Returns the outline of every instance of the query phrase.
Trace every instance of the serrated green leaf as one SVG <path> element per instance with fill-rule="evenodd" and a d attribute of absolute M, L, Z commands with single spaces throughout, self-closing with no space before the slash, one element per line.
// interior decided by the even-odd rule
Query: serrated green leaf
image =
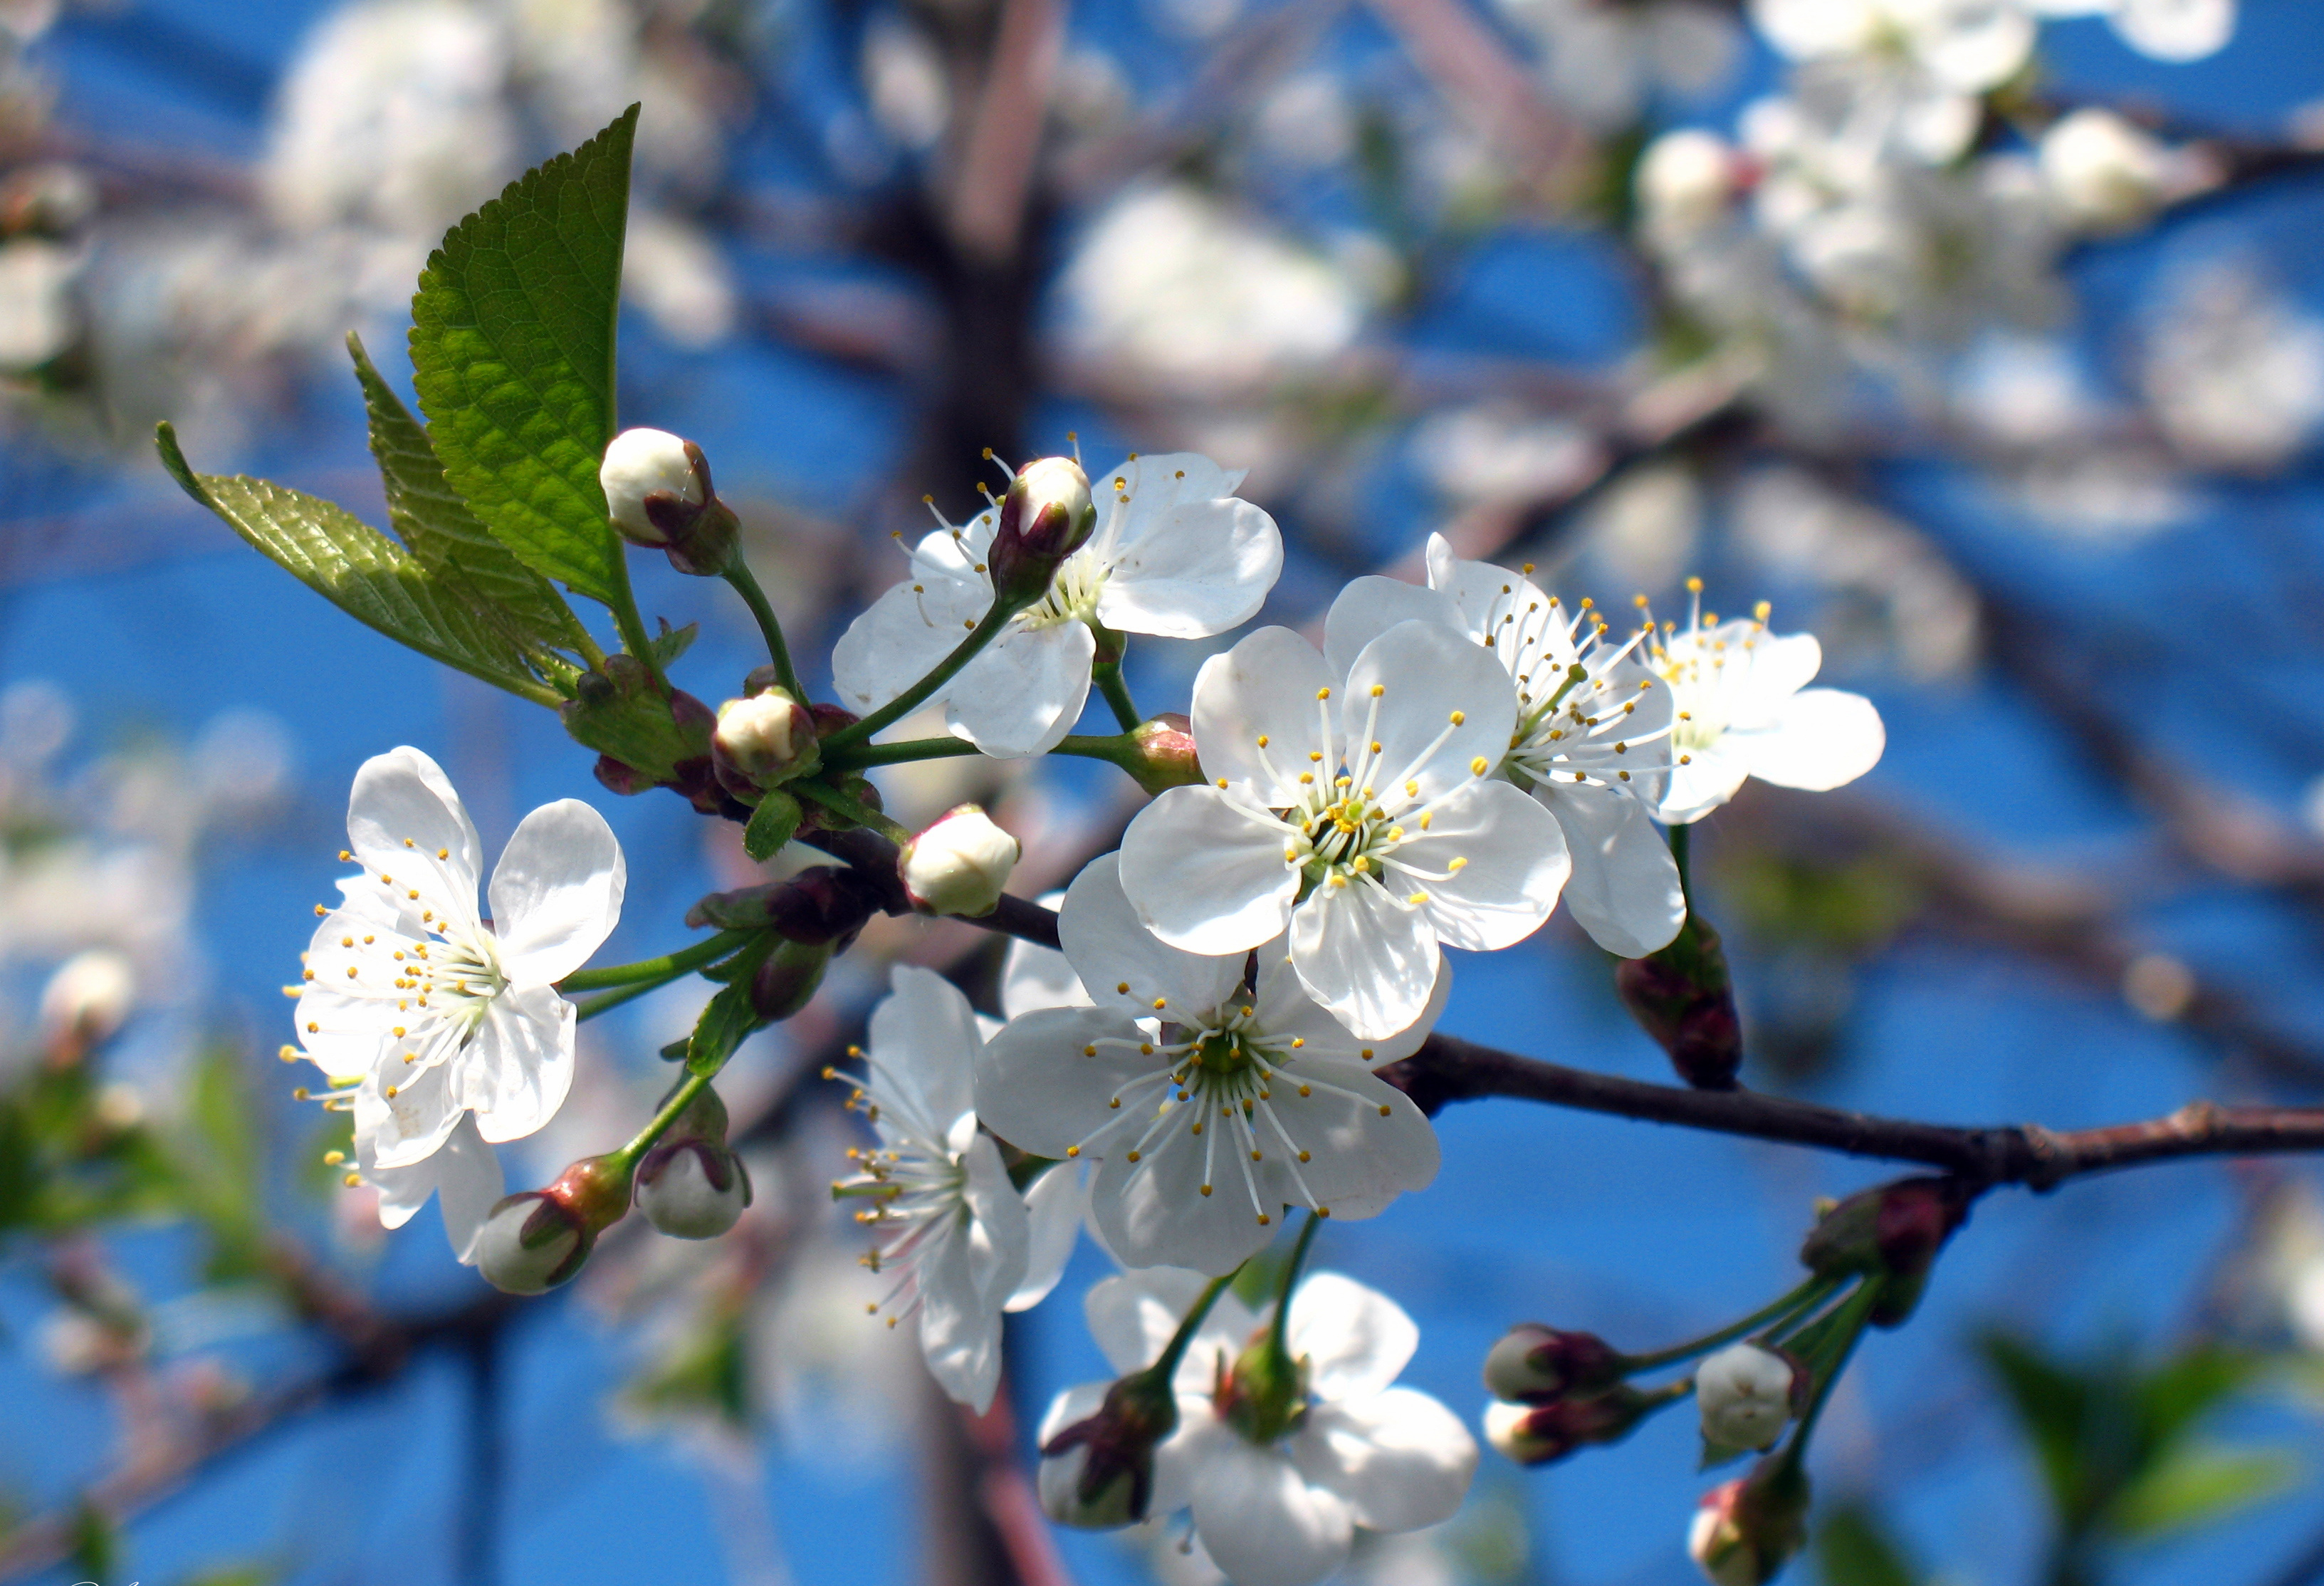
<path fill-rule="evenodd" d="M 447 478 L 485 527 L 529 567 L 613 607 L 628 602 L 623 543 L 612 526 L 596 473 L 614 423 L 615 332 L 632 152 L 638 107 L 633 105 L 595 138 L 527 173 L 448 232 L 420 278 L 410 341 L 420 404 Z"/>
<path fill-rule="evenodd" d="M 803 816 L 798 798 L 779 788 L 765 792 L 745 827 L 742 842 L 747 856 L 761 862 L 770 857 L 795 835 Z"/>
<path fill-rule="evenodd" d="M 372 363 L 358 336 L 350 331 L 346 341 L 364 397 L 371 449 L 382 470 L 390 526 L 427 570 L 447 586 L 466 595 L 481 617 L 509 631 L 520 648 L 544 647 L 586 653 L 591 641 L 554 586 L 519 560 L 479 522 L 447 482 L 427 433 Z"/>
<path fill-rule="evenodd" d="M 196 475 L 184 459 L 171 425 L 157 426 L 157 447 L 166 468 L 192 498 L 218 515 L 250 544 L 357 620 L 424 655 L 523 697 L 553 705 L 558 697 L 527 669 L 524 657 L 504 635 L 481 621 L 465 603 L 445 591 L 401 546 L 331 503 L 254 477 Z"/>
<path fill-rule="evenodd" d="M 2107 1517 L 2111 1531 L 2126 1540 L 2144 1541 L 2216 1519 L 2285 1490 L 2300 1478 L 2301 1462 L 2282 1450 L 2230 1450 L 2189 1446 L 2160 1461 L 2119 1494 Z"/>

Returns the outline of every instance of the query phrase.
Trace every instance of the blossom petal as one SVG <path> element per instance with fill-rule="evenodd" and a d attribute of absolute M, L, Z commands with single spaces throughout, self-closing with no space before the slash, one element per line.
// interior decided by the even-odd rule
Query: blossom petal
<path fill-rule="evenodd" d="M 1431 534 L 1426 554 L 1430 587 L 1451 599 L 1466 631 L 1480 644 L 1489 638 L 1499 659 L 1512 675 L 1529 674 L 1547 663 L 1549 670 L 1561 672 L 1577 658 L 1569 619 L 1558 603 L 1526 576 L 1482 561 L 1459 559 L 1442 534 Z"/>
<path fill-rule="evenodd" d="M 1068 889 L 1060 915 L 1059 933 L 1066 956 L 1079 974 L 1089 1000 L 1098 1006 L 1148 1018 L 1157 1013 L 1157 1000 L 1190 1013 L 1211 1010 L 1240 981 L 1243 965 L 1241 954 L 1205 955 L 1182 951 L 1156 937 L 1122 890 L 1119 853 L 1099 856 L 1085 866 Z"/>
<path fill-rule="evenodd" d="M 1308 1064 L 1284 1065 L 1270 1107 L 1295 1143 L 1311 1153 L 1312 1161 L 1298 1165 L 1297 1173 L 1318 1203 L 1330 1209 L 1333 1221 L 1355 1221 L 1377 1215 L 1401 1194 L 1420 1191 L 1433 1182 L 1441 1163 L 1440 1147 L 1428 1119 L 1403 1092 L 1355 1064 Z M 1291 1165 L 1271 1153 L 1265 1166 L 1279 1171 L 1283 1202 L 1298 1204 L 1301 1198 L 1290 1192 Z M 1296 1094 L 1302 1083 L 1311 1084 L 1308 1096 Z"/>
<path fill-rule="evenodd" d="M 1279 576 L 1284 556 L 1280 534 L 1271 516 L 1247 501 L 1229 497 L 1202 501 L 1183 501 L 1145 519 L 1133 539 L 1126 535 L 1113 557 L 1111 570 L 1098 596 L 1097 615 L 1106 626 L 1120 631 L 1187 639 L 1207 637 L 1239 626 L 1258 613 Z"/>
<path fill-rule="evenodd" d="M 1408 1028 L 1422 1015 L 1436 981 L 1439 957 L 1436 936 L 1427 911 L 1390 896 L 1368 876 L 1342 886 L 1334 876 L 1295 909 L 1289 926 L 1289 955 L 1296 973 L 1310 996 L 1360 1038 L 1385 1038 Z"/>
<path fill-rule="evenodd" d="M 1411 800 L 1431 800 L 1499 766 L 1508 750 L 1516 716 L 1515 687 L 1495 655 L 1449 627 L 1425 621 L 1401 622 L 1366 646 L 1349 670 L 1342 706 L 1350 763 L 1360 787 L 1375 787 L 1388 810 L 1406 807 Z"/>
<path fill-rule="evenodd" d="M 945 694 L 950 730 L 974 743 L 982 752 L 1001 759 L 1045 754 L 1070 733 L 1082 714 L 1090 683 L 1095 638 L 1087 623 L 1070 621 L 1036 629 L 1010 631 L 973 659 L 952 682 Z"/>
<path fill-rule="evenodd" d="M 461 1121 L 463 1114 L 448 1074 L 448 1065 L 437 1065 L 416 1072 L 391 1095 L 374 1075 L 355 1093 L 354 1120 L 358 1137 L 369 1139 L 377 1166 L 385 1169 L 410 1167 L 434 1155 Z"/>
<path fill-rule="evenodd" d="M 579 968 L 606 938 L 618 920 L 625 891 L 626 866 L 620 845 L 605 818 L 587 804 L 565 798 L 532 810 L 515 829 L 494 870 L 488 893 L 503 968 L 518 983 L 550 983 Z"/>
<path fill-rule="evenodd" d="M 1728 729 L 1762 727 L 1779 720 L 1788 701 L 1812 680 L 1821 669 L 1821 645 L 1812 634 L 1775 635 L 1755 623 L 1730 621 L 1717 632 L 1728 635 L 1726 654 L 1731 659 L 1742 648 L 1749 659 L 1729 704 Z"/>
<path fill-rule="evenodd" d="M 1286 1323 L 1286 1341 L 1294 1358 L 1305 1357 L 1310 1366 L 1310 1393 L 1324 1401 L 1370 1397 L 1390 1387 L 1418 1348 L 1419 1330 L 1407 1314 L 1386 1296 L 1338 1273 L 1318 1271 L 1306 1278 L 1295 1292 Z"/>
<path fill-rule="evenodd" d="M 1127 1374 L 1155 1363 L 1210 1281 L 1200 1272 L 1168 1267 L 1156 1267 L 1119 1273 L 1092 1285 L 1084 1300 L 1084 1319 L 1093 1340 L 1117 1374 Z M 1205 1331 L 1222 1324 L 1219 1308 L 1231 1305 L 1247 1327 L 1252 1324 L 1248 1310 L 1230 1296 L 1222 1296 L 1205 1323 Z"/>
<path fill-rule="evenodd" d="M 1043 1172 L 1022 1195 L 1028 1225 L 1028 1240 L 1024 1276 L 1002 1307 L 1011 1313 L 1032 1308 L 1053 1290 L 1073 1252 L 1088 1204 L 1087 1169 L 1076 1164 L 1064 1162 Z"/>
<path fill-rule="evenodd" d="M 575 1065 L 576 1009 L 550 986 L 512 987 L 493 1000 L 467 1051 L 443 1066 L 459 1071 L 459 1104 L 475 1110 L 483 1139 L 498 1143 L 529 1136 L 546 1125 L 559 1109 L 571 1086 Z"/>
<path fill-rule="evenodd" d="M 1345 1503 L 1330 1490 L 1311 1486 L 1287 1456 L 1274 1450 L 1258 1448 L 1233 1435 L 1213 1440 L 1194 1477 L 1191 1499 L 1195 1527 L 1216 1564 L 1238 1586 L 1310 1586 L 1335 1572 L 1346 1560 L 1351 1547 L 1353 1520 Z"/>
<path fill-rule="evenodd" d="M 1213 955 L 1246 952 L 1282 932 L 1301 881 L 1296 856 L 1285 858 L 1291 830 L 1271 816 L 1213 788 L 1170 788 L 1138 815 L 1123 836 L 1119 873 L 1122 889 L 1150 931 L 1164 942 L 1188 954 Z"/>
<path fill-rule="evenodd" d="M 474 1240 L 493 1205 L 503 1196 L 505 1181 L 496 1155 L 477 1131 L 473 1113 L 464 1112 L 435 1153 L 406 1167 L 377 1167 L 371 1140 L 359 1140 L 358 1158 L 365 1178 L 381 1191 L 380 1217 L 384 1228 L 401 1228 L 433 1194 L 440 1196 L 440 1213 L 449 1244 L 462 1263 L 471 1263 Z"/>
<path fill-rule="evenodd" d="M 1853 780 L 1873 768 L 1885 751 L 1885 727 L 1874 705 L 1861 696 L 1831 688 L 1811 688 L 1793 696 L 1773 724 L 1764 731 L 1729 733 L 1726 739 L 1748 756 L 1751 775 L 1778 786 L 1816 791 L 1828 790 Z"/>
<path fill-rule="evenodd" d="M 1333 675 L 1346 678 L 1364 647 L 1401 622 L 1421 620 L 1466 633 L 1461 613 L 1445 595 L 1428 587 L 1382 576 L 1365 576 L 1350 582 L 1334 600 L 1326 618 L 1324 656 Z"/>
<path fill-rule="evenodd" d="M 2153 59 L 2175 63 L 2195 60 L 2218 52 L 2232 36 L 2236 20 L 2236 0 L 2124 0 L 2112 10 L 2109 20 L 2117 34 L 2134 49 Z"/>
<path fill-rule="evenodd" d="M 1687 751 L 1671 769 L 1668 786 L 1656 814 L 1665 825 L 1691 824 L 1728 802 L 1752 772 L 1745 737 L 1729 733 L 1710 747 Z"/>
<path fill-rule="evenodd" d="M 979 1304 L 996 1314 L 1024 1282 L 1030 1240 L 1029 1217 L 1022 1196 L 1012 1183 L 992 1137 L 974 1130 L 960 1161 L 965 1176 L 961 1194 L 972 1219 L 967 1231 L 971 1275 Z"/>
<path fill-rule="evenodd" d="M 1429 897 L 1425 911 L 1441 942 L 1469 950 L 1489 951 L 1508 947 L 1534 931 L 1554 908 L 1572 867 L 1565 839 L 1556 819 L 1531 798 L 1506 781 L 1475 782 L 1438 802 L 1427 831 L 1401 844 L 1391 856 L 1390 868 L 1404 864 L 1419 873 L 1408 879 Z M 1391 885 L 1401 887 L 1406 875 L 1398 870 Z"/>
<path fill-rule="evenodd" d="M 1560 825 L 1568 846 L 1572 872 L 1562 894 L 1570 913 L 1600 947 L 1621 957 L 1639 958 L 1668 944 L 1684 922 L 1687 905 L 1675 865 L 1644 803 L 1623 789 L 1588 784 L 1560 785 L 1550 779 L 1536 789 Z"/>
<path fill-rule="evenodd" d="M 1424 1042 L 1442 1011 L 1452 985 L 1451 963 L 1439 955 L 1435 980 L 1421 1015 L 1407 1027 L 1387 1037 L 1367 1039 L 1354 1036 L 1339 1019 L 1308 995 L 1288 957 L 1286 944 L 1280 939 L 1259 948 L 1258 1024 L 1277 1046 L 1296 1038 L 1302 1042 L 1298 1061 L 1333 1060 L 1370 1068 L 1410 1056 Z"/>
<path fill-rule="evenodd" d="M 858 715 L 867 714 L 899 695 L 956 647 L 971 624 L 982 617 L 991 603 L 988 586 L 964 572 L 954 577 L 942 577 L 932 567 L 915 579 L 897 584 L 850 625 L 833 649 L 834 685 L 841 704 Z"/>
<path fill-rule="evenodd" d="M 1116 1010 L 1086 1008 L 1038 1010 L 1012 1020 L 978 1054 L 973 1069 L 977 1118 L 996 1134 L 1028 1153 L 1052 1158 L 1063 1157 L 1111 1117 L 1124 1116 L 1110 1105 L 1128 1081 L 1161 1065 L 1138 1050 L 1144 1035 L 1131 1019 Z M 1091 1156 L 1108 1155 L 1110 1143 L 1086 1148 Z M 1134 1127 L 1126 1118 L 1121 1130 Z M 1148 1086 L 1148 1094 L 1165 1093 Z"/>
<path fill-rule="evenodd" d="M 973 1008 L 964 994 L 936 971 L 899 964 L 890 972 L 891 994 L 874 1006 L 868 1023 L 869 1059 L 889 1075 L 921 1113 L 916 1126 L 927 1139 L 942 1140 L 956 1119 L 974 1106 L 975 1068 L 982 1043 Z"/>
<path fill-rule="evenodd" d="M 1340 676 L 1327 670 L 1323 659 L 1304 637 L 1285 627 L 1266 627 L 1252 632 L 1228 651 L 1207 659 L 1198 673 L 1192 696 L 1190 722 L 1203 768 L 1213 782 L 1269 808 L 1291 807 L 1302 802 L 1301 772 L 1328 775 L 1340 761 L 1339 720 L 1326 696 Z"/>
<path fill-rule="evenodd" d="M 1226 1273 L 1271 1240 L 1286 1200 L 1263 1174 L 1244 1176 L 1250 1166 L 1232 1132 L 1217 1127 L 1198 1137 L 1184 1123 L 1174 1122 L 1143 1150 L 1140 1162 L 1130 1164 L 1123 1152 L 1109 1155 L 1095 1176 L 1092 1190 L 1092 1214 L 1117 1258 L 1134 1267 L 1160 1265 L 1187 1267 L 1213 1276 Z"/>
<path fill-rule="evenodd" d="M 1091 1005 L 1089 995 L 1062 951 L 1012 938 L 1003 963 L 999 997 L 1004 1017 L 1012 1019 L 1040 1009 Z M 1061 907 L 1065 893 L 1054 890 L 1037 900 L 1052 910 Z"/>
<path fill-rule="evenodd" d="M 1370 1529 L 1390 1533 L 1412 1530 L 1447 1520 L 1459 1508 L 1473 1479 L 1480 1453 L 1475 1441 L 1458 1417 L 1434 1397 L 1409 1388 L 1394 1387 L 1374 1395 L 1337 1398 L 1324 1393 L 1286 1447 L 1307 1482 L 1335 1493 L 1346 1503 L 1355 1521 Z"/>
<path fill-rule="evenodd" d="M 347 824 L 351 849 L 368 871 L 389 875 L 404 869 L 407 882 L 426 881 L 430 902 L 462 923 L 475 924 L 482 847 L 461 799 L 435 761 L 407 745 L 365 761 L 355 775 L 350 796 Z"/>
<path fill-rule="evenodd" d="M 948 1397 L 981 1414 L 989 1407 L 998 1382 L 1001 1363 L 1001 1315 L 997 1306 L 988 1306 L 977 1292 L 971 1251 L 971 1224 L 930 1233 L 931 1245 L 914 1267 L 921 1346 L 929 1371 Z"/>

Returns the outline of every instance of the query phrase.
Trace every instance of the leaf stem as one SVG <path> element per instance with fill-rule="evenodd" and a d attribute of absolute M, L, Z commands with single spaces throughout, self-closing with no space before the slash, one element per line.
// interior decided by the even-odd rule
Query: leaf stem
<path fill-rule="evenodd" d="M 1093 669 L 1093 679 L 1125 733 L 1141 724 L 1143 719 L 1130 696 L 1119 661 L 1095 663 Z"/>
<path fill-rule="evenodd" d="M 1016 610 L 997 599 L 982 619 L 949 654 L 920 679 L 880 708 L 823 741 L 826 753 L 831 748 L 863 742 L 915 710 L 982 651 L 1016 615 Z"/>
<path fill-rule="evenodd" d="M 724 576 L 752 612 L 782 687 L 803 705 L 807 696 L 795 668 L 779 620 L 757 581 L 738 550 Z"/>
<path fill-rule="evenodd" d="M 558 991 L 570 993 L 626 985 L 645 980 L 664 981 L 711 963 L 745 944 L 755 932 L 730 928 L 685 949 L 652 959 L 576 972 L 557 983 Z"/>
<path fill-rule="evenodd" d="M 787 789 L 852 821 L 858 825 L 870 828 L 900 845 L 910 843 L 916 835 L 913 832 L 878 811 L 831 788 L 811 781 L 802 780 L 787 784 Z"/>
<path fill-rule="evenodd" d="M 1626 1376 L 1654 1369 L 1700 1355 L 1760 1328 L 1764 1324 L 1783 1321 L 1817 1305 L 1835 1288 L 1840 1280 L 1812 1275 L 1797 1287 L 1764 1307 L 1717 1331 L 1686 1342 L 1646 1354 L 1621 1357 Z"/>

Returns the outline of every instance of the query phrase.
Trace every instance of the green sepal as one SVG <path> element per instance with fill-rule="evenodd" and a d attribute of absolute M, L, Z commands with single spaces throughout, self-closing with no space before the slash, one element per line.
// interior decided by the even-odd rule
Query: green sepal
<path fill-rule="evenodd" d="M 689 1074 L 715 1077 L 742 1040 L 763 1024 L 751 998 L 751 975 L 779 940 L 769 934 L 719 967 L 728 972 L 718 977 L 730 982 L 706 1003 L 687 1047 L 686 1064 Z"/>
<path fill-rule="evenodd" d="M 615 425 L 615 332 L 637 106 L 632 106 L 595 137 L 527 173 L 450 230 L 420 277 L 410 342 L 420 405 L 447 478 L 477 519 L 527 567 L 620 611 L 629 601 L 623 542 L 611 522 L 597 472 Z"/>
<path fill-rule="evenodd" d="M 803 813 L 796 797 L 779 788 L 765 791 L 745 828 L 742 840 L 746 854 L 755 862 L 769 859 L 794 836 L 800 825 Z"/>

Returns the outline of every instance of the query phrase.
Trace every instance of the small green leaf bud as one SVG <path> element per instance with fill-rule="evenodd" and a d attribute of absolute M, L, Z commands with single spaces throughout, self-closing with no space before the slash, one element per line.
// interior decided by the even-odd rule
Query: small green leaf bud
<path fill-rule="evenodd" d="M 1065 456 L 1037 459 L 1018 471 L 1003 500 L 999 522 L 988 558 L 997 602 L 1014 611 L 1044 596 L 1063 561 L 1089 539 L 1097 520 L 1086 476 L 1079 464 Z"/>
<path fill-rule="evenodd" d="M 1825 1213 L 1803 1242 L 1800 1259 L 1817 1275 L 1834 1277 L 1858 1275 L 1884 1279 L 1883 1294 L 1869 1315 L 1875 1325 L 1895 1327 L 1905 1320 L 1917 1302 L 1937 1254 L 1966 1217 L 1973 1194 L 1969 1186 L 1953 1178 L 1927 1176 L 1897 1181 L 1852 1194 Z"/>
<path fill-rule="evenodd" d="M 834 950 L 831 945 L 801 943 L 786 940 L 779 944 L 753 971 L 750 991 L 752 1010 L 762 1022 L 775 1022 L 790 1018 L 805 1008 L 818 988 Z"/>
<path fill-rule="evenodd" d="M 992 913 L 1021 854 L 1021 844 L 973 804 L 964 804 L 952 809 L 904 846 L 899 860 L 899 871 L 913 907 L 924 913 L 978 917 Z"/>
<path fill-rule="evenodd" d="M 666 1139 L 646 1154 L 637 1172 L 637 1204 L 650 1224 L 667 1236 L 693 1240 L 712 1239 L 730 1231 L 752 1200 L 752 1185 L 740 1156 L 706 1139 Z"/>
<path fill-rule="evenodd" d="M 1495 1343 L 1486 1358 L 1483 1369 L 1484 1385 L 1498 1397 L 1515 1400 L 1541 1400 L 1577 1391 L 1600 1388 L 1620 1379 L 1622 1355 L 1600 1337 L 1587 1332 L 1557 1331 L 1535 1323 L 1516 1326 Z"/>

